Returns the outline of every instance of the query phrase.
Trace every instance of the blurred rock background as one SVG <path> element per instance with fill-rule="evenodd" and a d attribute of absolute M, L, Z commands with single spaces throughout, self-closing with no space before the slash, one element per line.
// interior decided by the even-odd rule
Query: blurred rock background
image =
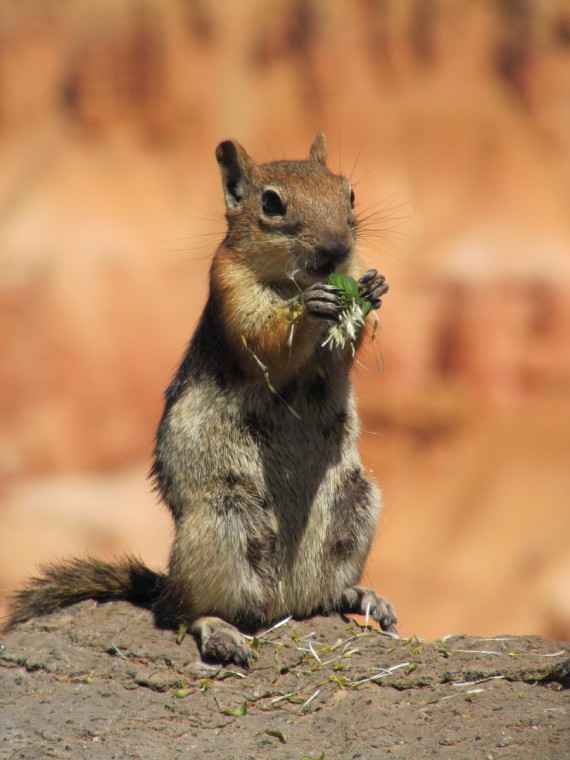
<path fill-rule="evenodd" d="M 0 2 L 0 601 L 41 561 L 88 550 L 107 557 L 132 547 L 151 564 L 165 564 L 170 538 L 170 521 L 145 480 L 164 390 L 204 304 L 209 260 L 224 232 L 223 205 L 213 148 L 221 138 L 237 137 L 258 161 L 305 156 L 317 128 L 328 134 L 332 167 L 352 177 L 360 213 L 371 218 L 359 249 L 367 262 L 383 272 L 392 286 L 381 311 L 382 329 L 355 372 L 363 421 L 362 454 L 384 490 L 385 508 L 365 579 L 397 605 L 403 635 L 532 633 L 570 638 L 570 9 L 564 0 L 357 0 L 351 4 L 326 0 L 243 0 L 235 4 L 204 0 L 25 0 Z"/>

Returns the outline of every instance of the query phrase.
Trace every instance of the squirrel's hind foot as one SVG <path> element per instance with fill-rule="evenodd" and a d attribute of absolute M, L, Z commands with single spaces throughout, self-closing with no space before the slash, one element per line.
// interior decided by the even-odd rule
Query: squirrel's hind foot
<path fill-rule="evenodd" d="M 231 662 L 248 669 L 253 652 L 246 639 L 237 628 L 218 617 L 205 616 L 196 619 L 191 627 L 192 633 L 196 636 L 202 658 L 206 660 L 211 660 L 224 663 Z"/>

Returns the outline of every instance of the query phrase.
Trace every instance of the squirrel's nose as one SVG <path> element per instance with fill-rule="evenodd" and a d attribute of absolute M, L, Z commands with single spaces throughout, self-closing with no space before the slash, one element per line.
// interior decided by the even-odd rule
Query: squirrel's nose
<path fill-rule="evenodd" d="M 325 244 L 318 249 L 318 254 L 336 263 L 340 263 L 348 258 L 352 249 L 352 242 L 345 236 L 336 236 L 328 239 Z"/>

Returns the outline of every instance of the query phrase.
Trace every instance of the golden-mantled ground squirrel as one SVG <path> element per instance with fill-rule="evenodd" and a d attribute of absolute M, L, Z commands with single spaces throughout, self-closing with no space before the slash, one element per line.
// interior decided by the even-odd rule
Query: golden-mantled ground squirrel
<path fill-rule="evenodd" d="M 323 346 L 328 330 L 340 319 L 340 292 L 326 281 L 331 272 L 350 274 L 376 310 L 388 286 L 375 270 L 364 273 L 353 254 L 358 223 L 354 211 L 354 193 L 348 180 L 326 169 L 327 149 L 323 134 L 316 134 L 307 160 L 256 164 L 237 141 L 223 141 L 216 150 L 226 204 L 228 231 L 211 265 L 209 297 L 199 323 L 180 366 L 165 395 L 165 408 L 158 430 L 152 476 L 176 523 L 168 574 L 155 573 L 130 556 L 114 564 L 95 559 L 76 559 L 49 566 L 14 597 L 9 626 L 84 599 L 125 599 L 152 607 L 160 624 L 174 626 L 184 623 L 196 636 L 203 657 L 247 665 L 252 651 L 239 629 L 251 630 L 289 616 L 304 617 L 323 611 L 370 614 L 385 631 L 394 632 L 396 619 L 390 604 L 358 583 L 375 531 L 380 495 L 363 471 L 356 445 L 358 422 L 349 371 L 364 328 L 352 346 Z"/>

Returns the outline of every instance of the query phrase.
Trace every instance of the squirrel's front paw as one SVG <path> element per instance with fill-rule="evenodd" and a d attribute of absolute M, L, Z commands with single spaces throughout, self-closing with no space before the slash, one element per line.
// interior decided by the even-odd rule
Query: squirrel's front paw
<path fill-rule="evenodd" d="M 381 305 L 381 297 L 388 291 L 389 287 L 383 275 L 379 274 L 377 270 L 373 269 L 368 271 L 358 280 L 359 292 L 360 297 L 370 302 L 373 309 L 378 309 Z"/>
<path fill-rule="evenodd" d="M 337 288 L 323 283 L 315 283 L 307 288 L 303 294 L 303 304 L 306 311 L 310 317 L 320 321 L 337 322 L 342 309 L 342 307 L 339 297 L 339 292 Z"/>

